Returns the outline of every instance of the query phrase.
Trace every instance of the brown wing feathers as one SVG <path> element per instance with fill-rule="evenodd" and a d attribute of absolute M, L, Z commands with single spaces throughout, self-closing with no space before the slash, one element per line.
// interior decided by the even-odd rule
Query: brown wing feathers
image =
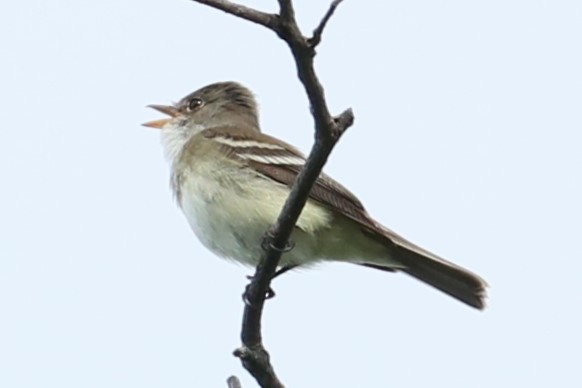
<path fill-rule="evenodd" d="M 478 276 L 421 248 L 388 229 L 378 224 L 368 215 L 360 201 L 350 192 L 340 184 L 322 173 L 315 183 L 309 195 L 312 199 L 326 205 L 357 222 L 364 227 L 364 232 L 392 247 L 391 251 L 395 258 L 405 266 L 401 270 L 470 305 L 480 309 L 484 308 L 484 300 L 486 283 Z M 231 128 L 207 130 L 206 137 L 221 137 L 223 141 L 222 146 L 227 147 L 229 152 L 243 160 L 260 174 L 284 185 L 292 186 L 305 161 L 304 155 L 291 146 L 267 135 L 254 131 L 241 131 L 239 127 L 234 134 Z M 389 267 L 372 264 L 368 267 L 392 271 Z M 236 146 L 238 140 L 240 147 Z"/>

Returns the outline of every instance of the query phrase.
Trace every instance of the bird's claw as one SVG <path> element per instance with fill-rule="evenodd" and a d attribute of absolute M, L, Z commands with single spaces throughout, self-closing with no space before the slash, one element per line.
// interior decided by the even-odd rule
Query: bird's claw
<path fill-rule="evenodd" d="M 248 296 L 249 294 L 250 283 L 245 287 L 245 291 L 242 295 L 243 302 L 248 306 L 253 307 L 254 303 L 250 300 Z M 274 298 L 276 295 L 275 291 L 269 286 L 265 294 L 265 300 Z M 247 279 L 252 280 L 253 278 L 252 276 L 248 275 L 247 274 Z"/>
<path fill-rule="evenodd" d="M 268 235 L 265 235 L 261 244 L 262 249 L 266 251 L 270 249 L 272 249 L 279 252 L 284 253 L 291 251 L 295 246 L 294 242 L 290 240 L 286 242 L 286 245 L 282 248 L 277 247 L 273 244 L 272 240 L 272 236 L 270 234 L 266 234 Z"/>

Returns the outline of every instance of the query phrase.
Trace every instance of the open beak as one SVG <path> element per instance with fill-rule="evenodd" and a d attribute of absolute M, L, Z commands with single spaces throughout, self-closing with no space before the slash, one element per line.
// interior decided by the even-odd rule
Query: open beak
<path fill-rule="evenodd" d="M 178 115 L 178 111 L 175 107 L 171 106 L 162 105 L 158 105 L 152 104 L 154 105 L 148 105 L 147 107 L 151 108 L 170 116 L 170 118 L 161 119 L 147 122 L 142 124 L 143 126 L 160 129 L 164 127 L 170 120 Z"/>

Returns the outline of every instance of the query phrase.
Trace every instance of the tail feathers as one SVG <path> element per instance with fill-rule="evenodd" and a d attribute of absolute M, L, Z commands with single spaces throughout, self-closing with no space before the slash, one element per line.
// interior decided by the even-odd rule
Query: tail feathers
<path fill-rule="evenodd" d="M 487 285 L 485 281 L 475 274 L 456 265 L 444 260 L 438 260 L 418 254 L 418 253 L 399 246 L 399 251 L 398 258 L 405 267 L 402 271 L 430 285 L 455 298 L 473 307 L 482 310 L 485 306 L 486 290 Z"/>
<path fill-rule="evenodd" d="M 376 261 L 371 265 L 365 265 L 380 269 L 402 271 L 428 284 L 468 305 L 481 310 L 485 308 L 486 291 L 487 283 L 477 275 L 422 248 L 405 239 L 392 231 L 378 224 L 374 224 L 371 236 L 388 248 L 391 263 L 396 262 L 402 265 L 397 267 L 388 263 L 384 266 Z"/>
<path fill-rule="evenodd" d="M 397 259 L 403 266 L 399 268 L 395 268 L 377 264 L 366 263 L 361 265 L 368 267 L 391 272 L 398 271 L 404 272 L 469 305 L 480 310 L 485 308 L 486 289 L 487 283 L 477 275 L 465 269 L 436 256 L 432 254 L 428 256 L 401 246 L 397 246 L 395 254 Z"/>

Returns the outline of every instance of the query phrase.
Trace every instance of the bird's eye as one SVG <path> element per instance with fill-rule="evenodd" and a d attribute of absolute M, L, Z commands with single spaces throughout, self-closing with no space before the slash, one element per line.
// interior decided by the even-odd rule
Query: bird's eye
<path fill-rule="evenodd" d="M 202 99 L 198 98 L 192 98 L 189 102 L 188 107 L 191 111 L 195 110 L 201 107 L 204 103 L 204 102 Z"/>

